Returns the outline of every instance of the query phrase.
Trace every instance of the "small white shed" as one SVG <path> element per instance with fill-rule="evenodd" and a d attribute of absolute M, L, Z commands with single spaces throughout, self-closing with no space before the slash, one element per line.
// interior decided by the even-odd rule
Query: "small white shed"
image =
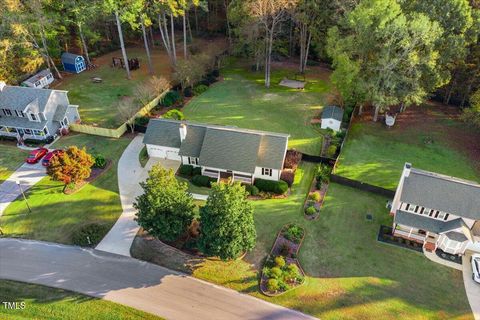
<path fill-rule="evenodd" d="M 328 106 L 323 109 L 321 120 L 321 129 L 325 129 L 329 128 L 335 131 L 340 131 L 343 117 L 343 111 L 344 110 L 339 107 L 335 106 Z"/>
<path fill-rule="evenodd" d="M 22 85 L 27 87 L 38 88 L 48 88 L 48 87 L 54 80 L 53 74 L 51 73 L 50 69 L 44 69 L 33 76 L 22 82 Z"/>

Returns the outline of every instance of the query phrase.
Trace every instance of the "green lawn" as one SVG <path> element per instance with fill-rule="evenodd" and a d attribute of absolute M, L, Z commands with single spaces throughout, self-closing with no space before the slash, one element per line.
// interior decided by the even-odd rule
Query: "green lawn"
<path fill-rule="evenodd" d="M 196 277 L 220 284 L 284 306 L 291 307 L 324 319 L 450 319 L 455 318 L 468 319 L 472 317 L 464 290 L 461 273 L 431 262 L 418 253 L 377 242 L 376 237 L 380 224 L 391 224 L 391 218 L 385 208 L 385 198 L 335 184 L 330 185 L 325 204 L 317 221 L 306 221 L 301 210 L 303 200 L 313 173 L 313 165 L 303 163 L 293 188 L 293 193 L 288 199 L 259 201 L 255 202 L 255 220 L 258 238 L 255 250 L 246 257 L 245 261 L 221 262 L 209 259 L 193 272 Z M 257 272 L 252 266 L 258 267 L 273 243 L 276 234 L 283 225 L 294 221 L 305 227 L 307 232 L 299 257 L 308 277 L 305 285 L 279 297 L 269 299 L 258 292 Z M 374 214 L 374 222 L 366 222 L 365 217 L 366 212 Z"/>
<path fill-rule="evenodd" d="M 129 307 L 114 303 L 59 289 L 36 285 L 4 280 L 0 280 L 0 301 L 5 302 L 25 302 L 25 308 L 21 310 L 7 310 L 2 304 L 0 310 L 0 318 L 5 319 L 46 319 L 50 320 L 55 319 L 67 319 L 72 320 L 89 319 L 108 320 L 121 319 L 125 320 L 144 319 L 162 319 L 158 317 Z"/>
<path fill-rule="evenodd" d="M 461 141 L 457 141 L 457 148 L 453 147 L 449 135 L 452 131 L 466 133 L 463 123 L 456 121 L 447 122 L 439 117 L 433 123 L 429 121 L 424 124 L 413 125 L 406 127 L 387 129 L 382 125 L 370 122 L 355 122 L 349 132 L 348 138 L 341 153 L 336 173 L 349 178 L 359 180 L 371 184 L 395 190 L 405 162 L 411 162 L 414 167 L 476 181 L 480 181 L 480 173 L 474 167 L 474 163 L 463 150 Z M 433 144 L 424 142 L 433 139 Z"/>
<path fill-rule="evenodd" d="M 176 176 L 177 180 L 184 182 L 188 184 L 188 190 L 191 194 L 192 193 L 203 195 L 207 195 L 209 194 L 211 189 L 210 188 L 197 186 L 192 183 L 187 179 L 182 177 Z"/>
<path fill-rule="evenodd" d="M 71 195 L 65 195 L 62 191 L 63 185 L 58 182 L 51 181 L 49 177 L 44 178 L 27 192 L 28 201 L 32 209 L 32 214 L 27 214 L 27 209 L 24 201 L 19 198 L 8 206 L 0 220 L 0 224 L 6 236 L 14 236 L 70 244 L 72 232 L 84 225 L 93 222 L 104 224 L 110 228 L 122 212 L 118 193 L 117 174 L 117 162 L 120 156 L 130 141 L 128 138 L 112 139 L 90 135 L 78 134 L 61 138 L 54 146 L 58 148 L 71 145 L 86 146 L 88 152 L 96 151 L 104 154 L 106 158 L 112 160 L 113 164 L 105 173 L 92 183 L 86 185 L 79 191 Z"/>
<path fill-rule="evenodd" d="M 319 133 L 310 123 L 312 117 L 319 114 L 325 102 L 325 97 L 330 85 L 314 74 L 307 75 L 308 83 L 304 91 L 285 88 L 278 85 L 279 81 L 286 76 L 293 77 L 294 71 L 285 69 L 272 72 L 272 88 L 266 89 L 262 83 L 263 73 L 251 73 L 240 67 L 230 67 L 221 71 L 225 81 L 217 83 L 204 93 L 190 101 L 184 108 L 184 112 L 187 119 L 199 122 L 226 125 L 233 125 L 243 128 L 262 130 L 290 134 L 289 147 L 311 154 L 319 154 L 321 150 L 322 137 Z"/>
<path fill-rule="evenodd" d="M 0 143 L 0 183 L 6 180 L 16 169 L 22 165 L 28 153 L 27 151 L 22 150 L 11 144 L 4 143 Z"/>

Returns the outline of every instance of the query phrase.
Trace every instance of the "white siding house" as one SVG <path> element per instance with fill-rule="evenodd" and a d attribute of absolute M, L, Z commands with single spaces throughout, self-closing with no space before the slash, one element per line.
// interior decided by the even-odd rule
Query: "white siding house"
<path fill-rule="evenodd" d="M 179 161 L 183 164 L 202 168 L 202 174 L 217 179 L 226 178 L 247 183 L 253 183 L 256 178 L 279 181 L 287 149 L 289 135 L 261 131 L 241 129 L 233 127 L 206 125 L 163 119 L 151 119 L 144 140 L 149 156 Z"/>
<path fill-rule="evenodd" d="M 478 183 L 413 168 L 411 164 L 406 162 L 392 204 L 391 213 L 394 217 L 393 228 L 393 235 L 421 243 L 426 251 L 432 252 L 437 250 L 456 255 L 463 255 L 467 248 L 480 248 L 480 234 L 475 227 L 480 221 L 480 187 Z"/>

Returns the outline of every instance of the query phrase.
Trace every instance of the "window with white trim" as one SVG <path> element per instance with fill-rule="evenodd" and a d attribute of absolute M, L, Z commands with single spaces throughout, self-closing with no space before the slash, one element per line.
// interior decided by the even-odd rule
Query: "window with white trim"
<path fill-rule="evenodd" d="M 2 109 L 2 110 L 4 114 L 4 115 L 8 116 L 12 116 L 12 114 L 11 110 L 7 109 Z"/>
<path fill-rule="evenodd" d="M 25 134 L 32 134 L 32 130 L 30 129 L 24 129 Z"/>
<path fill-rule="evenodd" d="M 272 176 L 272 169 L 268 168 L 262 168 L 262 175 L 267 176 Z"/>
<path fill-rule="evenodd" d="M 188 157 L 188 161 L 190 165 L 198 165 L 198 158 L 194 157 Z"/>
<path fill-rule="evenodd" d="M 36 114 L 32 113 L 29 113 L 29 119 L 32 121 L 38 122 L 40 121 Z"/>

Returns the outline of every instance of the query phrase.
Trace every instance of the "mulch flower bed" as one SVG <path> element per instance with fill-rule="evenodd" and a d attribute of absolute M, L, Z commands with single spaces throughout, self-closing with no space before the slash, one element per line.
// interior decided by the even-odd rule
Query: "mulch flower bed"
<path fill-rule="evenodd" d="M 314 220 L 318 218 L 320 213 L 321 208 L 323 205 L 328 188 L 329 183 L 322 183 L 319 191 L 316 187 L 316 180 L 315 177 L 311 185 L 310 192 L 304 203 L 304 218 L 308 220 Z M 311 207 L 313 206 L 317 211 L 313 214 L 308 214 L 307 208 Z M 312 194 L 318 194 L 318 196 L 312 196 Z M 315 197 L 320 200 L 317 201 L 314 199 Z"/>
<path fill-rule="evenodd" d="M 296 288 L 305 283 L 305 274 L 297 258 L 299 250 L 303 241 L 305 234 L 304 228 L 294 224 L 284 225 L 278 234 L 274 244 L 262 270 L 260 280 L 260 291 L 267 296 L 277 296 Z"/>
<path fill-rule="evenodd" d="M 107 160 L 107 165 L 103 168 L 93 168 L 91 169 L 91 173 L 89 177 L 83 181 L 78 183 L 72 188 L 68 188 L 68 187 L 64 190 L 64 194 L 69 195 L 73 194 L 77 192 L 82 189 L 85 185 L 94 181 L 110 168 L 112 164 L 112 160 Z"/>

